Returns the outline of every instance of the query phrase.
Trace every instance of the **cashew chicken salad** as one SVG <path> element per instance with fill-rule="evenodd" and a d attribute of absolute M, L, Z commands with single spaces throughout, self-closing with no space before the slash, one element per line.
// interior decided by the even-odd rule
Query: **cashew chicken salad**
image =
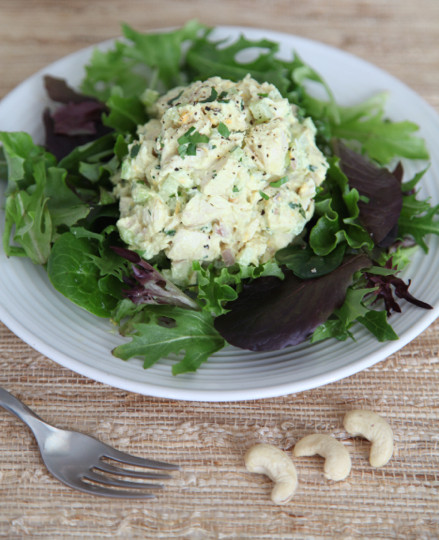
<path fill-rule="evenodd" d="M 265 39 L 252 40 L 242 35 L 233 42 L 214 41 L 214 30 L 192 20 L 183 27 L 163 33 L 141 33 L 123 24 L 124 38 L 108 50 L 95 48 L 78 89 L 70 87 L 65 80 L 48 75 L 43 79 L 50 103 L 43 116 L 44 144 L 38 146 L 26 132 L 0 132 L 0 180 L 5 181 L 3 248 L 7 256 L 23 256 L 44 268 L 53 287 L 72 302 L 95 315 L 109 319 L 118 330 L 122 341 L 111 353 L 123 360 L 142 358 L 145 369 L 164 358 L 173 359 L 172 374 L 196 371 L 209 357 L 227 345 L 254 351 L 276 351 L 308 341 L 355 339 L 356 328 L 364 327 L 379 341 L 399 339 L 389 322 L 408 302 L 424 310 L 432 307 L 412 295 L 399 273 L 417 249 L 428 251 L 428 234 L 439 234 L 438 207 L 418 197 L 417 185 L 428 170 L 429 153 L 413 122 L 387 119 L 384 93 L 349 107 L 339 104 L 325 80 L 293 51 L 290 58 L 280 57 L 278 43 Z M 425 163 L 414 176 L 406 178 L 405 165 L 410 159 Z"/>
<path fill-rule="evenodd" d="M 324 156 L 315 143 L 315 128 L 311 118 L 299 122 L 295 105 L 289 103 L 272 84 L 260 84 L 249 76 L 236 83 L 216 77 L 174 89 L 162 96 L 150 109 L 151 119 L 137 130 L 138 137 L 130 144 L 128 156 L 123 161 L 121 171 L 116 177 L 116 193 L 120 201 L 120 218 L 117 223 L 122 240 L 147 260 L 163 252 L 170 260 L 170 279 L 178 284 L 196 283 L 197 277 L 192 261 L 214 262 L 221 261 L 229 267 L 234 263 L 257 266 L 273 258 L 276 252 L 290 243 L 295 236 L 301 233 L 306 222 L 313 216 L 316 187 L 323 182 L 328 165 Z"/>

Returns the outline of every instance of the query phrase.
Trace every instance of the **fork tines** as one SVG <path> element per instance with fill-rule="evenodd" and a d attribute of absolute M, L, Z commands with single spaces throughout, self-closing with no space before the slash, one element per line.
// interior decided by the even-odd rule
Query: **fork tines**
<path fill-rule="evenodd" d="M 127 465 L 131 465 L 146 468 L 158 469 L 167 470 L 179 470 L 180 468 L 178 465 L 165 462 L 152 460 L 134 456 L 118 450 L 105 444 L 107 451 L 102 454 L 102 456 L 119 462 Z"/>
<path fill-rule="evenodd" d="M 124 465 L 146 469 L 177 470 L 181 469 L 178 465 L 169 463 L 142 458 L 122 452 L 111 447 L 107 447 L 108 451 L 104 452 L 99 460 L 78 482 L 76 487 L 84 491 L 91 492 L 95 494 L 109 497 L 136 498 L 154 498 L 155 494 L 143 490 L 159 489 L 164 488 L 163 484 L 139 482 L 127 480 L 136 478 L 141 479 L 166 480 L 171 478 L 170 474 L 127 468 L 118 465 Z M 107 460 L 112 460 L 118 464 L 111 463 Z"/>

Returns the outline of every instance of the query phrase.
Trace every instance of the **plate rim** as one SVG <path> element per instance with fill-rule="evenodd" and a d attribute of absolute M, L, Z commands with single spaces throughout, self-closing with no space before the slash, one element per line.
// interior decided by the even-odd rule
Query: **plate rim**
<path fill-rule="evenodd" d="M 307 378 L 305 384 L 301 379 L 298 383 L 290 382 L 242 390 L 213 390 L 169 388 L 143 381 L 138 381 L 105 371 L 98 367 L 92 367 L 66 355 L 37 336 L 32 334 L 14 317 L 10 314 L 4 306 L 0 305 L 0 320 L 16 335 L 31 347 L 59 365 L 88 378 L 116 388 L 149 396 L 186 401 L 215 402 L 230 402 L 272 398 L 309 390 L 346 378 L 376 364 L 402 348 L 422 333 L 439 315 L 439 303 L 420 317 L 415 324 L 396 341 L 386 342 L 379 350 L 354 361 L 347 366 L 339 367 Z M 438 120 L 438 114 L 430 104 L 405 83 L 390 73 L 364 59 L 342 49 L 309 38 L 268 29 L 229 25 L 219 25 L 214 27 L 221 32 L 236 35 L 243 33 L 250 37 L 258 34 L 282 44 L 282 40 L 291 40 L 311 46 L 322 47 L 331 53 L 344 56 L 355 62 L 380 73 L 401 87 Z M 25 79 L 3 97 L 0 102 L 0 111 L 15 94 L 44 75 L 56 69 L 59 65 L 83 54 L 88 55 L 96 48 L 107 48 L 122 37 L 119 36 L 76 50 L 40 69 Z M 160 33 L 169 30 L 169 28 L 153 29 L 149 32 Z"/>

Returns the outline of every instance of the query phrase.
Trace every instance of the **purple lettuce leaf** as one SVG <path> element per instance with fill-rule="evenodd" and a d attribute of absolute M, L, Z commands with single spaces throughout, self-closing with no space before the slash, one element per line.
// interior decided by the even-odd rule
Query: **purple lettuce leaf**
<path fill-rule="evenodd" d="M 399 161 L 392 172 L 393 176 L 396 178 L 400 185 L 402 185 L 404 172 L 402 163 Z"/>
<path fill-rule="evenodd" d="M 372 294 L 377 296 L 373 303 L 383 300 L 388 317 L 394 312 L 401 313 L 401 308 L 393 296 L 395 295 L 399 298 L 404 299 L 410 303 L 424 309 L 434 309 L 431 305 L 416 298 L 408 291 L 411 280 L 406 283 L 396 275 L 397 272 L 395 267 L 395 274 L 385 275 L 371 273 L 365 272 L 364 274 L 367 280 L 367 287 L 377 288 Z M 385 267 L 389 269 L 393 269 L 392 264 L 392 257 L 386 263 Z"/>
<path fill-rule="evenodd" d="M 238 347 L 255 351 L 270 351 L 301 343 L 343 303 L 349 285 L 355 272 L 372 264 L 367 256 L 361 254 L 348 257 L 336 270 L 320 278 L 303 280 L 296 278 L 292 272 L 285 272 L 285 280 L 272 277 L 263 277 L 246 284 L 236 300 L 225 305 L 230 311 L 216 318 L 214 324 L 219 333 L 231 344 Z"/>
<path fill-rule="evenodd" d="M 384 247 L 391 245 L 397 236 L 397 225 L 402 207 L 402 195 L 401 188 L 402 166 L 398 166 L 393 173 L 385 168 L 379 167 L 361 155 L 337 141 L 334 145 L 334 152 L 340 159 L 340 169 L 347 176 L 350 188 L 356 188 L 363 200 L 358 201 L 359 219 L 361 223 L 369 233 L 375 244 Z"/>
<path fill-rule="evenodd" d="M 93 97 L 80 93 L 68 86 L 65 80 L 60 78 L 54 77 L 50 75 L 44 75 L 44 86 L 49 97 L 52 101 L 65 104 L 72 103 L 81 103 L 84 101 L 92 101 L 99 102 Z"/>
<path fill-rule="evenodd" d="M 97 131 L 97 127 L 100 121 L 102 113 L 104 109 L 100 103 L 91 101 L 85 101 L 81 103 L 70 103 L 58 108 L 51 116 L 54 122 L 53 126 L 55 134 L 60 134 L 73 136 L 80 135 L 96 135 Z"/>
<path fill-rule="evenodd" d="M 163 304 L 174 305 L 186 308 L 196 309 L 200 309 L 196 302 L 168 280 L 150 264 L 133 251 L 128 249 L 115 246 L 111 246 L 115 253 L 131 262 L 132 276 L 124 276 L 124 281 L 129 288 L 122 290 L 123 295 L 137 305 L 142 304 Z"/>
<path fill-rule="evenodd" d="M 78 93 L 67 85 L 65 81 L 51 76 L 46 76 L 44 80 L 47 93 L 52 100 L 61 104 L 53 113 L 48 107 L 43 114 L 43 119 L 45 130 L 45 147 L 59 160 L 69 154 L 74 148 L 90 142 L 108 133 L 112 130 L 102 123 L 102 114 L 108 110 L 105 104 L 92 97 Z"/>

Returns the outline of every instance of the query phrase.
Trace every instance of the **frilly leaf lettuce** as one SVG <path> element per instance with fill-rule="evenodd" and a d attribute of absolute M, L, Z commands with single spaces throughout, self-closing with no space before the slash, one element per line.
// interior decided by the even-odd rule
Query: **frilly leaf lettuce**
<path fill-rule="evenodd" d="M 334 250 L 337 245 L 344 242 L 350 247 L 356 249 L 366 248 L 372 250 L 373 242 L 368 232 L 361 224 L 358 218 L 360 214 L 359 204 L 360 196 L 357 190 L 349 186 L 348 178 L 343 173 L 340 167 L 339 159 L 331 156 L 328 160 L 330 165 L 328 170 L 324 189 L 316 196 L 315 215 L 317 220 L 310 233 L 309 240 L 309 245 L 317 255 L 326 256 Z"/>
<path fill-rule="evenodd" d="M 198 297 L 204 310 L 213 315 L 217 316 L 227 311 L 224 306 L 225 303 L 235 300 L 239 296 L 236 288 L 232 286 L 239 280 L 238 276 L 235 281 L 227 268 L 222 268 L 219 273 L 215 272 L 213 265 L 209 265 L 207 268 L 203 268 L 200 263 L 197 261 L 193 263 L 193 268 L 197 273 L 197 279 Z"/>
<path fill-rule="evenodd" d="M 197 260 L 193 264 L 193 268 L 197 273 L 197 288 L 198 292 L 197 296 L 204 310 L 216 316 L 221 314 L 227 312 L 226 303 L 235 300 L 242 289 L 243 280 L 254 280 L 266 276 L 273 276 L 283 279 L 284 275 L 276 261 L 272 261 L 256 266 L 243 266 L 236 264 L 229 267 L 216 268 L 213 263 L 204 268 Z"/>

